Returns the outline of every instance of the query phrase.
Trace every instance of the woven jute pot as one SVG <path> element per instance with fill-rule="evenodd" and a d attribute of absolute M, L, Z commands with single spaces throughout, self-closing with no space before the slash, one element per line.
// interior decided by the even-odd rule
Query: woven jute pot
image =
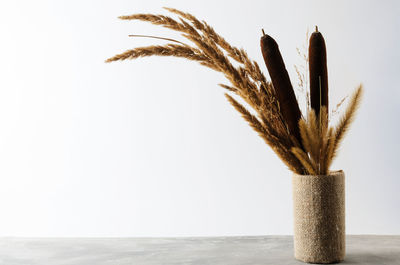
<path fill-rule="evenodd" d="M 311 263 L 333 263 L 343 261 L 345 254 L 345 184 L 343 171 L 329 172 L 329 175 L 302 175 L 294 174 L 292 178 L 293 190 L 294 224 L 294 252 L 295 258 L 301 261 Z"/>

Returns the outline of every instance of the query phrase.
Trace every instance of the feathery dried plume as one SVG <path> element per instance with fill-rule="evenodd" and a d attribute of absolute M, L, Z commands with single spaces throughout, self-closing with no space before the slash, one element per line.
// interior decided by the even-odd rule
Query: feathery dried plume
<path fill-rule="evenodd" d="M 106 62 L 120 61 L 128 59 L 135 59 L 141 57 L 152 56 L 156 55 L 161 56 L 171 56 L 182 57 L 191 60 L 209 63 L 212 64 L 208 57 L 202 55 L 201 52 L 194 48 L 186 46 L 173 44 L 168 44 L 164 46 L 159 45 L 155 46 L 139 47 L 114 56 L 106 60 Z"/>
<path fill-rule="evenodd" d="M 328 172 L 331 164 L 333 160 L 333 157 L 335 145 L 336 136 L 335 136 L 333 127 L 330 127 L 327 135 L 326 150 L 324 160 L 325 160 L 324 163 L 325 167 L 323 171 Z"/>
<path fill-rule="evenodd" d="M 317 174 L 317 170 L 316 169 L 305 152 L 301 149 L 297 147 L 292 147 L 291 152 L 299 159 L 302 164 L 306 169 L 309 175 L 315 175 Z"/>
<path fill-rule="evenodd" d="M 237 88 L 224 84 L 217 84 L 220 86 L 232 92 L 237 93 Z"/>
<path fill-rule="evenodd" d="M 335 129 L 335 140 L 333 148 L 333 152 L 332 159 L 334 159 L 338 153 L 338 149 L 344 137 L 344 136 L 348 130 L 350 125 L 353 121 L 355 116 L 355 114 L 361 102 L 361 98 L 363 93 L 363 89 L 361 84 L 355 91 L 352 96 L 345 112 L 343 116 L 341 117 L 339 122 Z"/>

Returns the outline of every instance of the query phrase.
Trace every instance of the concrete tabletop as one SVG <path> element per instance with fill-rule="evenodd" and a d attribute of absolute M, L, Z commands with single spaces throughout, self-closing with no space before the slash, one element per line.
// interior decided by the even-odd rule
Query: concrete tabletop
<path fill-rule="evenodd" d="M 292 236 L 247 236 L 245 237 L 205 237 L 183 238 L 0 238 L 0 265 L 129 265 L 264 265 L 269 264 L 280 265 L 305 264 L 293 259 L 293 249 Z M 342 264 L 385 265 L 400 265 L 400 236 L 351 235 L 347 236 L 346 259 Z"/>

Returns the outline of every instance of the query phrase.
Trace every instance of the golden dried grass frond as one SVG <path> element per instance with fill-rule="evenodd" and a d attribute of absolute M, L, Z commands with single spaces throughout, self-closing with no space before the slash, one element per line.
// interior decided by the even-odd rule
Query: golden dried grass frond
<path fill-rule="evenodd" d="M 168 16 L 163 15 L 145 14 L 132 14 L 134 15 L 119 16 L 118 18 L 122 20 L 138 20 L 142 21 L 149 22 L 155 25 L 160 25 L 167 28 L 178 31 L 187 32 L 185 33 L 190 33 L 190 30 L 185 27 L 180 23 L 174 19 Z"/>
<path fill-rule="evenodd" d="M 249 59 L 246 52 L 231 45 L 210 26 L 206 22 L 198 20 L 195 16 L 172 8 L 164 8 L 173 13 L 178 14 L 181 18 L 179 22 L 167 16 L 148 14 L 137 14 L 118 17 L 124 20 L 139 20 L 148 22 L 181 32 L 183 36 L 191 41 L 206 54 L 217 62 L 221 70 L 230 81 L 235 83 L 245 91 L 246 101 L 252 101 L 251 105 L 254 103 L 259 104 L 256 93 L 252 92 L 257 89 L 257 85 L 267 87 L 265 78 L 256 62 Z M 239 73 L 240 67 L 236 70 L 222 52 L 219 47 L 226 51 L 230 57 L 243 64 L 243 68 L 248 74 L 244 80 Z M 267 91 L 271 102 L 275 101 L 274 95 L 272 95 L 273 91 Z M 259 84 L 255 84 L 249 80 L 249 77 Z M 184 19 L 187 19 L 193 26 L 189 25 Z M 203 33 L 201 35 L 196 29 Z M 250 85 L 251 89 L 247 89 Z"/>
<path fill-rule="evenodd" d="M 303 146 L 306 152 L 310 153 L 312 149 L 312 142 L 313 140 L 309 134 L 309 131 L 308 126 L 305 120 L 304 119 L 300 119 L 299 122 L 300 135 L 301 135 Z"/>
<path fill-rule="evenodd" d="M 182 57 L 191 60 L 197 61 L 201 64 L 224 74 L 231 84 L 222 86 L 238 95 L 257 112 L 258 116 L 262 119 L 263 124 L 267 124 L 268 130 L 273 136 L 281 139 L 279 143 L 289 150 L 291 146 L 297 146 L 292 141 L 287 131 L 285 122 L 282 118 L 277 100 L 272 85 L 268 82 L 255 61 L 250 60 L 246 52 L 242 49 L 237 48 L 231 45 L 210 26 L 206 22 L 198 20 L 195 16 L 172 8 L 165 8 L 169 11 L 178 15 L 179 21 L 168 16 L 148 14 L 135 14 L 127 16 L 121 16 L 120 19 L 127 20 L 139 20 L 162 26 L 179 32 L 187 39 L 192 42 L 194 46 L 183 44 L 181 45 L 171 44 L 163 46 L 155 46 L 141 47 L 127 51 L 108 59 L 107 62 L 123 60 L 155 55 L 164 56 L 171 56 Z M 239 66 L 234 66 L 229 58 L 239 62 Z"/>
<path fill-rule="evenodd" d="M 318 118 L 319 124 L 319 128 L 321 135 L 325 135 L 328 128 L 328 111 L 326 106 L 321 106 L 320 113 Z"/>
<path fill-rule="evenodd" d="M 314 166 L 312 162 L 310 160 L 307 154 L 301 149 L 297 147 L 293 147 L 292 146 L 291 151 L 299 160 L 307 171 L 308 174 L 311 175 L 315 175 L 317 174 L 317 170 Z"/>
<path fill-rule="evenodd" d="M 338 153 L 338 149 L 344 137 L 344 136 L 348 130 L 350 125 L 353 121 L 355 116 L 355 114 L 360 104 L 363 91 L 362 85 L 359 85 L 357 89 L 355 91 L 350 99 L 350 101 L 344 114 L 340 119 L 339 123 L 338 124 L 335 128 L 335 139 L 333 149 L 332 159 L 334 159 Z"/>
<path fill-rule="evenodd" d="M 114 56 L 106 60 L 106 62 L 120 61 L 128 59 L 135 59 L 140 57 L 153 56 L 169 56 L 182 57 L 191 60 L 209 63 L 212 64 L 212 61 L 208 57 L 204 56 L 201 52 L 194 48 L 187 46 L 172 44 L 168 44 L 164 46 L 157 45 L 153 46 L 139 47 L 134 49 L 128 50 L 120 54 Z"/>
<path fill-rule="evenodd" d="M 336 137 L 333 127 L 330 127 L 327 135 L 326 150 L 324 154 L 325 156 L 324 160 L 325 159 L 324 163 L 325 167 L 324 169 L 327 173 L 333 160 L 334 150 Z"/>
<path fill-rule="evenodd" d="M 217 84 L 220 86 L 232 92 L 236 93 L 237 92 L 237 88 L 224 84 Z"/>

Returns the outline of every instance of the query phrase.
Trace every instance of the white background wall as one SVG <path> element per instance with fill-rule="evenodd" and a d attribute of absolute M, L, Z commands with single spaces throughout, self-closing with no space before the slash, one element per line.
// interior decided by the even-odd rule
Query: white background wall
<path fill-rule="evenodd" d="M 166 5 L 188 11 L 207 21 L 231 43 L 246 49 L 251 57 L 258 61 L 266 73 L 259 48 L 261 27 L 278 41 L 293 83 L 297 83 L 293 65 L 302 62 L 296 52 L 306 41 L 306 32 L 318 25 L 327 42 L 331 107 L 349 93 L 361 82 L 365 85 L 365 96 L 358 116 L 344 142 L 332 169 L 343 169 L 346 174 L 347 232 L 353 234 L 400 234 L 400 210 L 399 140 L 400 88 L 399 84 L 400 54 L 399 49 L 400 5 L 397 1 L 125 1 L 2 1 L 0 5 L 1 41 L 0 58 L 0 236 L 189 236 L 292 234 L 291 174 L 273 153 L 232 108 L 223 96 L 224 90 L 216 85 L 225 81 L 222 75 L 185 60 L 169 58 L 149 58 L 120 63 L 104 64 L 106 58 L 133 47 L 166 42 L 156 40 L 127 38 L 128 34 L 152 34 L 166 37 L 181 38 L 176 33 L 140 22 L 119 21 L 116 16 L 141 12 L 168 13 L 160 8 Z"/>

